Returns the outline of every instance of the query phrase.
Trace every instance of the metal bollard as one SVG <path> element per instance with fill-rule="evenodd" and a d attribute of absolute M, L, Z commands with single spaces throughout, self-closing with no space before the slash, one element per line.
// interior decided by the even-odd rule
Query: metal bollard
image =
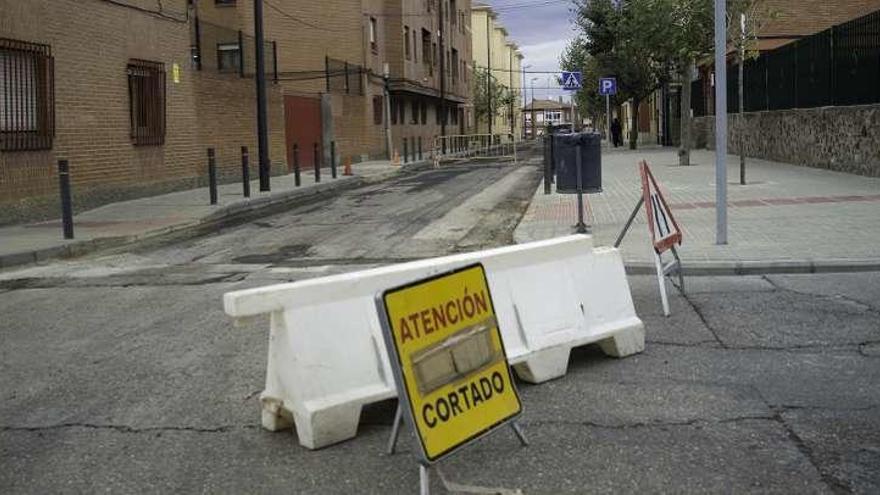
<path fill-rule="evenodd" d="M 208 156 L 209 189 L 210 197 L 210 205 L 216 205 L 218 200 L 216 167 L 215 158 L 215 152 L 214 148 L 208 148 L 207 152 Z"/>
<path fill-rule="evenodd" d="M 247 146 L 242 146 L 241 149 L 242 184 L 243 188 L 243 196 L 249 199 L 250 195 L 250 185 L 249 162 L 249 152 Z"/>
<path fill-rule="evenodd" d="M 333 180 L 337 178 L 336 155 L 336 148 L 335 141 L 331 141 L 331 176 Z"/>
<path fill-rule="evenodd" d="M 295 186 L 298 187 L 301 185 L 300 167 L 299 158 L 299 153 L 298 144 L 295 143 L 293 146 L 293 162 L 294 176 Z"/>
<path fill-rule="evenodd" d="M 58 160 L 58 166 L 59 180 L 62 215 L 62 222 L 64 239 L 74 239 L 74 234 L 72 208 L 72 204 L 70 187 L 69 164 L 67 160 Z"/>
<path fill-rule="evenodd" d="M 320 168 L 321 166 L 318 143 L 314 142 L 313 145 L 314 170 L 315 178 L 315 182 L 318 183 L 320 182 Z"/>
<path fill-rule="evenodd" d="M 409 158 L 408 141 L 404 136 L 403 141 L 403 153 L 404 163 L 408 163 L 409 162 Z"/>

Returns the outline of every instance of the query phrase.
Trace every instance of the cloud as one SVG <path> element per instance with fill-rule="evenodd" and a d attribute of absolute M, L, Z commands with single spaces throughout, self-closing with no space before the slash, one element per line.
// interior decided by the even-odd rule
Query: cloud
<path fill-rule="evenodd" d="M 540 4 L 532 8 L 504 8 L 510 4 L 499 0 L 489 0 L 489 4 L 500 10 L 501 21 L 507 29 L 512 40 L 519 45 L 524 56 L 523 65 L 532 65 L 527 71 L 548 72 L 559 72 L 559 59 L 565 47 L 575 34 L 571 23 L 570 4 L 566 2 Z M 543 88 L 556 85 L 553 75 L 548 74 L 526 74 L 526 86 L 530 88 L 530 78 L 539 77 L 534 83 L 536 88 L 535 93 L 536 98 L 555 98 L 559 95 L 569 94 L 561 90 L 548 90 Z"/>

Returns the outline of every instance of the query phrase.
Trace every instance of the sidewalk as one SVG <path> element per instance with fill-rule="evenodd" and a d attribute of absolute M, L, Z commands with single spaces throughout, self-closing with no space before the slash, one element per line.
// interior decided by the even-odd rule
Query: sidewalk
<path fill-rule="evenodd" d="M 293 174 L 271 177 L 271 192 L 260 192 L 258 179 L 250 182 L 251 198 L 244 198 L 241 182 L 218 186 L 218 205 L 209 205 L 209 188 L 200 188 L 109 204 L 74 216 L 75 240 L 63 240 L 61 220 L 48 221 L 0 228 L 0 268 L 30 263 L 53 258 L 79 255 L 96 250 L 119 246 L 177 232 L 196 231 L 220 224 L 232 217 L 259 209 L 277 207 L 317 194 L 384 180 L 397 174 L 403 169 L 424 167 L 428 162 L 416 162 L 396 167 L 387 161 L 372 161 L 352 165 L 354 176 L 343 176 L 342 168 L 338 168 L 338 178 L 332 180 L 329 167 L 322 169 L 321 182 L 315 184 L 313 170 L 304 170 L 301 176 L 301 187 L 295 187 Z"/>
<path fill-rule="evenodd" d="M 685 269 L 692 273 L 805 272 L 880 269 L 880 179 L 859 176 L 755 159 L 747 160 L 747 186 L 739 186 L 739 158 L 734 156 L 728 157 L 728 242 L 724 247 L 715 244 L 716 229 L 714 152 L 700 150 L 692 154 L 692 167 L 679 167 L 675 149 L 656 148 L 634 151 L 603 152 L 603 194 L 586 196 L 585 215 L 597 245 L 612 246 L 642 192 L 637 165 L 641 159 L 647 160 L 684 234 L 684 241 L 680 251 Z M 544 195 L 541 183 L 527 212 L 515 232 L 515 240 L 520 243 L 572 234 L 577 217 L 576 195 Z M 643 208 L 621 246 L 623 256 L 631 272 L 653 271 L 653 254 Z"/>

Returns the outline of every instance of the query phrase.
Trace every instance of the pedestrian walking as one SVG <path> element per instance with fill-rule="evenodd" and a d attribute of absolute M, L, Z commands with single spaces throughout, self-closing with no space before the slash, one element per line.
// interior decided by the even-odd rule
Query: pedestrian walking
<path fill-rule="evenodd" d="M 622 128 L 620 123 L 618 119 L 614 118 L 612 122 L 611 127 L 612 141 L 615 148 L 623 145 L 622 134 Z"/>

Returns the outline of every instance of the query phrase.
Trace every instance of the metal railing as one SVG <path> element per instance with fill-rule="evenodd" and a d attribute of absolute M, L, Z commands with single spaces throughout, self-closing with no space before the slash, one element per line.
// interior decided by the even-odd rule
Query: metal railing
<path fill-rule="evenodd" d="M 435 137 L 432 150 L 434 166 L 438 167 L 443 163 L 477 160 L 510 161 L 517 164 L 517 141 L 514 134 L 472 134 L 468 135 L 456 135 Z"/>
<path fill-rule="evenodd" d="M 880 10 L 782 46 L 744 63 L 744 108 L 746 112 L 870 104 L 880 103 Z M 703 80 L 693 82 L 695 90 L 692 107 L 696 116 L 707 115 L 706 101 L 711 101 L 712 95 L 702 95 Z M 729 113 L 739 112 L 737 83 L 728 84 L 727 98 Z M 739 69 L 738 63 L 728 65 L 728 73 L 734 82 Z"/>

